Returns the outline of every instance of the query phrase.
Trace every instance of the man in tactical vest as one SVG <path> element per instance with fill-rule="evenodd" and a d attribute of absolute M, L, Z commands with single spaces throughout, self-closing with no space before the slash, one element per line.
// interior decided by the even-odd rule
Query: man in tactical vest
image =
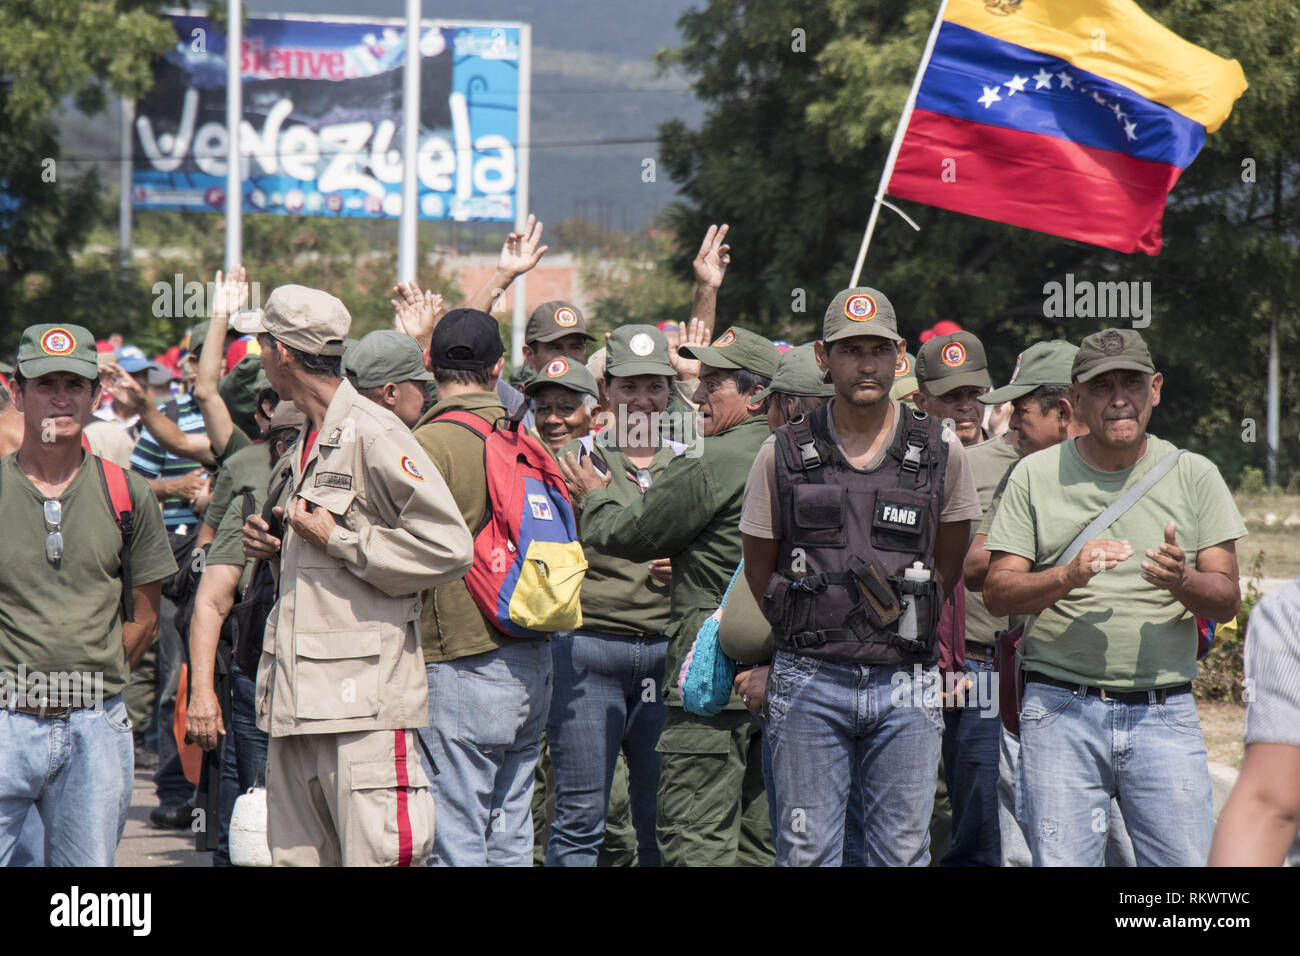
<path fill-rule="evenodd" d="M 838 293 L 825 314 L 822 340 L 815 344 L 816 359 L 836 389 L 828 405 L 784 425 L 763 445 L 749 477 L 741 521 L 747 582 L 773 626 L 774 656 L 767 694 L 767 727 L 775 805 L 774 843 L 778 865 L 840 865 L 849 793 L 861 790 L 866 824 L 865 855 L 868 865 L 927 865 L 929 857 L 929 825 L 943 724 L 937 667 L 937 625 L 941 604 L 959 577 L 971 521 L 981 515 L 973 480 L 959 440 L 935 418 L 906 408 L 889 397 L 902 342 L 889 299 L 872 288 L 854 288 Z"/>

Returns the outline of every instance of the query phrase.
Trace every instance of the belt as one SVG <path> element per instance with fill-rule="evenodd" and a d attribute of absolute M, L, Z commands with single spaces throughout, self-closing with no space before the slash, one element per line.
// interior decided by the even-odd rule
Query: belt
<path fill-rule="evenodd" d="M 1026 673 L 1026 682 L 1036 682 L 1075 691 L 1084 690 L 1087 695 L 1099 697 L 1104 701 L 1128 704 L 1145 704 L 1154 703 L 1163 704 L 1168 697 L 1191 693 L 1192 686 L 1190 682 L 1170 687 L 1155 689 L 1148 691 L 1131 691 L 1123 692 L 1109 691 L 1103 688 L 1083 685 L 1050 677 L 1037 673 Z"/>
<path fill-rule="evenodd" d="M 50 718 L 67 717 L 73 712 L 86 709 L 88 705 L 60 706 L 43 705 L 35 707 L 12 705 L 5 709 L 18 713 L 43 718 Z"/>
<path fill-rule="evenodd" d="M 971 642 L 966 644 L 965 649 L 965 657 L 979 660 L 991 663 L 995 661 L 995 649 L 990 645 L 984 645 Z"/>

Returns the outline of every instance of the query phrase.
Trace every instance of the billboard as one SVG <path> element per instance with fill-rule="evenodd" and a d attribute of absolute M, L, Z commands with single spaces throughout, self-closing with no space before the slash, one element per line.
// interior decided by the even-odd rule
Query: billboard
<path fill-rule="evenodd" d="M 403 130 L 402 99 L 406 41 L 404 20 L 249 18 L 241 38 L 242 118 L 240 129 L 244 212 L 379 218 L 400 216 Z M 423 20 L 419 41 L 421 98 L 417 168 L 419 216 L 426 219 L 515 221 L 519 172 L 518 153 L 522 89 L 520 24 L 454 24 Z M 136 106 L 133 134 L 132 206 L 139 209 L 218 211 L 224 209 L 227 171 L 226 89 L 227 38 L 204 17 L 172 15 L 177 44 L 155 64 L 155 86 Z"/>

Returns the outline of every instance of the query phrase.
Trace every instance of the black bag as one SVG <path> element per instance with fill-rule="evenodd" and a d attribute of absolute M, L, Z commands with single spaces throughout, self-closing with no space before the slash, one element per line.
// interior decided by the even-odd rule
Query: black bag
<path fill-rule="evenodd" d="M 255 562 L 251 579 L 242 601 L 234 606 L 228 619 L 233 631 L 233 661 L 249 677 L 255 677 L 262 650 L 264 633 L 269 615 L 278 598 L 278 584 L 268 562 L 260 559 Z M 262 512 L 262 517 L 275 537 L 282 537 L 281 523 L 272 513 L 292 475 L 286 473 L 277 487 L 268 497 Z M 252 492 L 244 492 L 243 511 L 245 522 L 254 513 L 255 505 Z"/>

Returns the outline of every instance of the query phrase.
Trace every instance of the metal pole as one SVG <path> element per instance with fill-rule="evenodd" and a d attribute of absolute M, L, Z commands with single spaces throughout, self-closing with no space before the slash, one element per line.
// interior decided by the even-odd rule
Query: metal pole
<path fill-rule="evenodd" d="M 1270 487 L 1277 486 L 1277 477 L 1279 444 L 1280 386 L 1279 334 L 1279 307 L 1276 298 L 1273 304 L 1270 329 L 1267 389 L 1267 419 L 1266 430 L 1267 452 L 1267 480 Z"/>
<path fill-rule="evenodd" d="M 398 282 L 417 280 L 417 235 L 418 213 L 417 156 L 419 145 L 420 119 L 420 74 L 421 58 L 419 46 L 422 0 L 406 0 L 406 46 L 404 71 L 403 120 L 404 127 L 403 148 L 402 208 L 399 230 Z"/>
<path fill-rule="evenodd" d="M 119 221 L 120 270 L 123 281 L 128 280 L 131 263 L 132 233 L 132 189 L 134 100 L 123 96 L 121 100 L 121 147 Z"/>
<path fill-rule="evenodd" d="M 226 219 L 226 237 L 225 268 L 227 272 L 242 260 L 242 156 L 239 143 L 240 124 L 242 119 L 242 0 L 228 0 L 227 57 L 227 175 L 225 209 Z"/>
<path fill-rule="evenodd" d="M 518 106 L 516 209 L 515 231 L 522 231 L 526 223 L 529 207 L 529 176 L 531 143 L 530 120 L 531 86 L 531 24 L 525 24 L 520 27 L 519 93 Z M 511 363 L 516 366 L 521 365 L 523 360 L 522 351 L 526 319 L 526 275 L 515 280 L 511 342 Z"/>
<path fill-rule="evenodd" d="M 849 286 L 857 286 L 877 220 L 880 207 L 883 201 L 902 142 L 913 111 L 923 76 L 931 58 L 947 5 L 947 0 L 942 0 L 930 33 L 898 126 L 895 133 L 880 182 L 874 198 L 867 226 L 857 256 Z"/>

